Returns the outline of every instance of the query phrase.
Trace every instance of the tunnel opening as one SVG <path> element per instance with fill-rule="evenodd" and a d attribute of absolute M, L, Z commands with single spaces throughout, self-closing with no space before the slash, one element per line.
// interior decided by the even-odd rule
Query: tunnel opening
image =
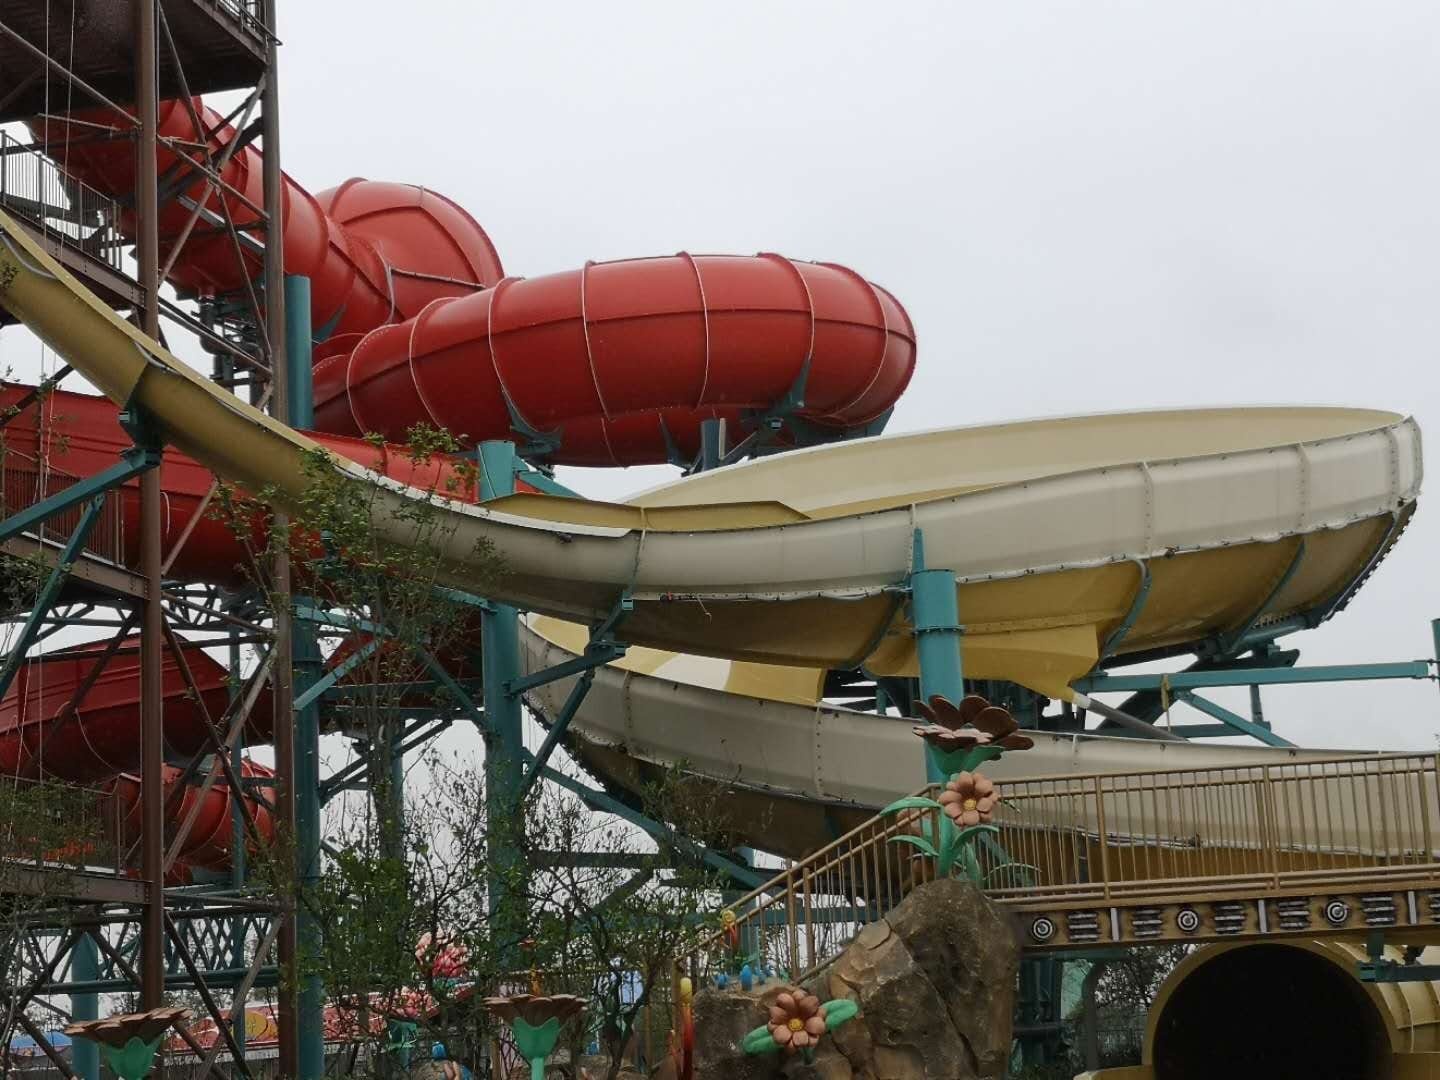
<path fill-rule="evenodd" d="M 1192 971 L 1166 1001 L 1156 1023 L 1153 1056 L 1155 1080 L 1212 1080 L 1219 1075 L 1269 1080 L 1333 1078 L 1388 1078 L 1391 1074 L 1391 1049 L 1384 1020 L 1355 975 L 1314 952 L 1282 945 L 1258 945 L 1225 952 Z"/>

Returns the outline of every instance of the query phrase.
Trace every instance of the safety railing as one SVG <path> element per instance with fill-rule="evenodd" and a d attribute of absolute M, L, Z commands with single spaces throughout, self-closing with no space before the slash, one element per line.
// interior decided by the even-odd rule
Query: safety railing
<path fill-rule="evenodd" d="M 63 175 L 51 160 L 34 148 L 0 131 L 0 204 L 9 212 L 38 226 L 48 236 L 117 270 L 122 270 L 122 251 L 125 241 L 115 230 L 119 217 L 119 207 L 115 200 L 80 182 Z"/>
<path fill-rule="evenodd" d="M 228 16 L 238 23 L 243 30 L 262 40 L 267 36 L 262 0 L 191 0 L 198 5 L 210 8 Z"/>
<path fill-rule="evenodd" d="M 1105 900 L 1218 896 L 1398 881 L 1440 881 L 1440 755 L 1420 754 L 1338 758 L 1271 765 L 1006 779 L 992 823 L 999 831 L 980 837 L 973 848 L 978 874 L 988 896 L 1009 906 L 1092 904 Z M 736 928 L 709 933 L 678 961 L 676 972 L 701 977 L 742 959 L 801 978 L 831 961 L 864 925 L 881 918 L 913 888 L 933 874 L 933 863 L 896 838 L 917 835 L 926 816 L 931 836 L 938 825 L 938 811 L 914 810 L 872 819 L 731 904 Z"/>
<path fill-rule="evenodd" d="M 123 854 L 114 839 L 120 835 L 122 806 L 104 791 L 55 782 L 0 776 L 0 868 L 58 871 L 121 871 Z"/>
<path fill-rule="evenodd" d="M 78 477 L 14 448 L 0 448 L 0 520 L 60 492 L 78 482 Z M 123 491 L 111 490 L 105 493 L 103 506 L 84 547 L 85 552 L 117 565 L 123 565 L 125 560 L 124 497 Z M 85 504 L 81 503 L 56 513 L 43 523 L 43 538 L 61 543 L 73 532 L 85 510 Z"/>
<path fill-rule="evenodd" d="M 1004 782 L 995 844 L 982 846 L 976 854 L 987 874 L 1011 867 L 987 888 L 996 900 L 1058 902 L 1272 890 L 1315 884 L 1374 883 L 1440 873 L 1434 842 L 1440 835 L 1440 785 L 1436 754 L 1373 756 L 1264 765 L 1103 775 L 1060 776 Z"/>
<path fill-rule="evenodd" d="M 722 929 L 703 938 L 680 965 L 687 973 L 702 977 L 731 960 L 725 954 L 739 952 L 745 960 L 769 969 L 784 971 L 794 980 L 832 960 L 862 927 L 885 916 L 912 888 L 932 874 L 927 860 L 913 858 L 914 849 L 891 841 L 899 837 L 918 835 L 923 817 L 932 816 L 932 829 L 939 823 L 934 811 L 917 810 L 871 819 L 729 905 L 736 918 L 734 931 Z M 933 794 L 931 787 L 916 794 Z"/>

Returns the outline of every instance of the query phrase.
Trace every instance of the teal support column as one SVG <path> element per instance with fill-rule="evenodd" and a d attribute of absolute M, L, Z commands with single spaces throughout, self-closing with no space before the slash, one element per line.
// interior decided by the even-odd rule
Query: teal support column
<path fill-rule="evenodd" d="M 523 935 L 523 919 L 520 912 L 507 909 L 508 886 L 518 865 L 515 838 L 507 838 L 501 823 L 519 824 L 515 805 L 523 783 L 524 752 L 520 695 L 509 692 L 508 684 L 520 676 L 518 611 L 511 606 L 498 604 L 482 614 L 483 701 L 485 717 L 485 762 L 487 817 L 490 830 L 488 901 L 492 916 L 499 915 L 498 926 L 504 936 Z M 517 457 L 514 444 L 507 441 L 486 441 L 478 447 L 482 499 L 487 500 L 513 494 Z"/>
<path fill-rule="evenodd" d="M 319 765 L 319 704 L 316 700 L 296 710 L 294 725 L 296 810 L 296 848 L 298 883 L 302 890 L 315 887 L 319 877 L 321 808 Z M 314 425 L 312 362 L 311 290 L 309 277 L 292 275 L 285 277 L 286 347 L 290 424 L 305 430 Z M 324 1075 L 323 987 L 317 974 L 303 974 L 299 990 L 297 1025 L 298 1056 L 300 1080 L 320 1080 Z M 293 687 L 297 699 L 323 676 L 323 664 L 314 623 L 296 618 L 292 622 Z M 302 903 L 297 911 L 297 935 L 301 968 L 311 967 L 306 960 L 317 952 L 316 928 Z M 307 599 L 296 597 L 296 605 L 309 604 Z"/>
<path fill-rule="evenodd" d="M 1432 636 L 1435 660 L 1437 667 L 1437 673 L 1440 673 L 1440 619 L 1434 619 L 1432 622 Z"/>
<path fill-rule="evenodd" d="M 81 936 L 72 947 L 70 977 L 72 982 L 80 983 L 93 982 L 99 978 L 98 948 L 93 938 L 88 933 Z M 99 1044 L 90 1039 L 75 1039 L 72 1044 L 71 1068 L 78 1080 L 100 1080 Z M 95 992 L 71 994 L 71 1011 L 74 1022 L 99 1019 L 99 999 Z"/>
<path fill-rule="evenodd" d="M 961 642 L 962 630 L 959 619 L 955 574 L 951 570 L 926 569 L 923 535 L 917 528 L 913 541 L 913 565 L 910 577 L 911 615 L 916 642 L 921 701 L 927 701 L 936 694 L 958 704 L 964 694 Z M 927 780 L 944 781 L 947 777 L 937 758 L 926 746 Z"/>

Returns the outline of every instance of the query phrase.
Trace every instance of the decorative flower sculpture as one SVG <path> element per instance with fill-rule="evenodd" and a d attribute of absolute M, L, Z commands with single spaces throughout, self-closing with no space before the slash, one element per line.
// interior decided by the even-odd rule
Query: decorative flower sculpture
<path fill-rule="evenodd" d="M 772 1038 L 787 1053 L 793 1053 L 814 1045 L 826 1031 L 826 1010 L 816 995 L 805 993 L 795 995 L 787 992 L 779 995 L 769 1010 L 768 1029 Z"/>
<path fill-rule="evenodd" d="M 957 826 L 973 826 L 990 822 L 994 808 L 1000 801 L 1000 795 L 996 786 L 989 778 L 978 772 L 962 771 L 952 776 L 937 800 L 945 812 Z"/>
<path fill-rule="evenodd" d="M 913 727 L 913 731 L 939 752 L 948 753 L 980 746 L 991 746 L 1003 750 L 1021 750 L 1031 748 L 1034 742 L 1028 737 L 1018 733 L 1019 725 L 1007 709 L 990 704 L 982 695 L 967 695 L 957 707 L 941 696 L 934 695 L 928 703 L 918 701 L 915 706 L 927 724 Z"/>
<path fill-rule="evenodd" d="M 528 993 L 503 997 L 486 997 L 482 1003 L 493 1015 L 510 1024 L 520 1053 L 530 1064 L 532 1080 L 543 1080 L 546 1060 L 553 1050 L 564 1022 L 582 1012 L 588 1000 L 571 995 L 534 996 Z"/>
<path fill-rule="evenodd" d="M 921 796 L 903 798 L 886 807 L 881 814 L 942 810 L 937 823 L 932 815 L 908 815 L 901 823 L 907 831 L 890 839 L 893 843 L 909 845 L 934 861 L 937 876 L 948 877 L 957 866 L 979 885 L 986 877 L 974 848 L 981 834 L 999 832 L 990 820 L 1001 798 L 993 782 L 975 769 L 982 763 L 1000 758 L 1005 751 L 1031 749 L 1034 740 L 1019 732 L 1019 725 L 1007 709 L 993 705 L 979 695 L 967 695 L 957 706 L 937 694 L 927 703 L 917 703 L 917 710 L 929 723 L 912 728 L 925 742 L 930 760 L 950 779 L 936 800 Z M 1001 851 L 1001 866 L 1011 864 Z"/>
<path fill-rule="evenodd" d="M 68 1036 L 88 1039 L 98 1043 L 102 1054 L 113 1072 L 124 1080 L 140 1080 L 149 1072 L 160 1044 L 169 1028 L 190 1016 L 187 1009 L 175 1007 L 164 1007 L 137 1013 L 115 1015 L 104 1019 L 70 1024 L 63 1031 Z"/>
<path fill-rule="evenodd" d="M 769 1008 L 769 1019 L 766 1024 L 751 1031 L 744 1040 L 743 1048 L 748 1055 L 782 1051 L 787 1054 L 800 1053 L 807 1062 L 812 1061 L 816 1046 L 823 1035 L 854 1017 L 858 1011 L 858 1004 L 852 1000 L 840 999 L 821 1004 L 817 996 L 798 989 L 791 989 L 780 993 Z"/>

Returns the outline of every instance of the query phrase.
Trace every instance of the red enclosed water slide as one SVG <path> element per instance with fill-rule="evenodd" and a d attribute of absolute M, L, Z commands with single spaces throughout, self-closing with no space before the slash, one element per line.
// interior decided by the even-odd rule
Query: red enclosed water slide
<path fill-rule="evenodd" d="M 754 417 L 786 403 L 789 417 L 832 437 L 866 430 L 892 407 L 909 382 L 915 360 L 914 331 L 905 310 L 888 292 L 846 268 L 777 256 L 675 256 L 609 262 L 530 279 L 505 278 L 495 247 L 479 224 L 455 203 L 425 188 L 355 179 L 314 196 L 287 176 L 283 194 L 286 271 L 311 279 L 313 324 L 319 338 L 315 385 L 317 427 L 339 433 L 377 432 L 399 440 L 414 422 L 432 422 L 472 441 L 512 437 L 518 425 L 559 435 L 553 463 L 603 466 L 660 463 L 698 451 L 700 422 L 724 416 L 737 437 Z M 159 117 L 161 175 L 177 194 L 160 215 L 161 264 L 173 263 L 169 278 L 179 289 L 202 295 L 236 292 L 261 272 L 259 251 L 246 254 L 243 271 L 229 236 L 190 223 L 195 206 L 211 219 L 253 224 L 263 200 L 260 150 L 249 144 L 233 149 L 236 131 L 198 100 L 163 102 Z M 135 188 L 133 148 L 127 140 L 96 140 L 94 127 L 109 120 L 97 112 L 31 124 L 35 136 L 68 173 L 105 193 L 128 197 Z M 226 184 L 217 191 L 192 165 L 203 141 Z"/>
<path fill-rule="evenodd" d="M 450 469 L 442 462 L 420 467 L 355 437 L 374 432 L 399 442 L 417 422 L 444 427 L 468 444 L 526 433 L 549 435 L 551 463 L 596 466 L 660 463 L 698 452 L 702 422 L 721 417 L 736 440 L 764 419 L 783 443 L 842 437 L 873 431 L 905 389 L 915 364 L 915 333 L 906 312 L 891 294 L 844 267 L 778 256 L 669 256 L 602 263 L 530 279 L 506 277 L 494 246 L 480 225 L 456 203 L 423 187 L 354 179 L 315 196 L 286 176 L 282 201 L 286 271 L 310 278 L 316 337 L 315 396 L 318 437 L 341 453 L 424 487 Z M 262 253 L 216 226 L 229 220 L 242 230 L 258 221 L 263 203 L 261 153 L 199 99 L 163 102 L 159 114 L 161 187 L 173 194 L 160 215 L 161 264 L 182 294 L 201 296 L 237 293 L 262 272 Z M 98 706 L 66 710 L 96 658 L 94 649 L 33 662 L 0 704 L 0 768 L 82 781 L 110 776 L 115 799 L 134 794 L 126 775 L 138 765 L 138 715 L 133 658 L 122 650 L 104 669 Z M 45 422 L 12 420 L 7 430 L 10 469 L 30 455 L 38 474 L 88 476 L 111 464 L 128 442 L 108 401 L 57 393 L 44 400 Z M 167 452 L 160 476 L 166 499 L 162 542 L 173 578 L 234 585 L 243 579 L 243 551 L 225 524 L 195 517 L 213 479 L 197 464 Z M 34 139 L 73 177 L 122 200 L 135 189 L 133 145 L 127 138 L 96 138 L 109 115 L 96 112 L 32 122 Z M 185 859 L 217 869 L 228 861 L 229 788 L 211 788 Z M 203 717 L 167 671 L 165 722 L 170 760 L 184 760 L 204 739 Z M 207 700 L 225 685 L 221 666 L 198 651 L 189 665 Z M 185 820 L 199 792 L 184 793 L 175 774 L 171 821 Z M 139 529 L 123 529 L 118 561 L 135 566 Z M 138 490 L 133 482 L 120 496 L 121 519 L 138 522 Z M 222 180 L 215 185 L 194 167 L 207 156 Z M 267 709 L 258 707 L 251 738 L 265 738 Z M 37 499 L 50 491 L 38 481 L 27 488 Z M 252 804 L 257 820 L 270 821 L 264 805 Z M 218 696 L 209 715 L 224 711 Z"/>
<path fill-rule="evenodd" d="M 103 787 L 111 803 L 103 815 L 127 845 L 137 836 L 140 761 L 138 639 L 131 637 L 109 651 L 107 642 L 88 644 L 27 661 L 0 701 L 0 776 L 45 777 Z M 5 453 L 0 459 L 0 486 L 9 510 L 48 496 L 115 462 L 131 440 L 120 425 L 117 407 L 107 399 L 57 390 L 26 406 L 27 387 L 0 387 L 0 414 L 11 415 L 5 429 Z M 178 856 L 188 866 L 220 871 L 229 865 L 232 839 L 232 791 L 222 776 L 204 793 L 179 768 L 210 744 L 206 726 L 224 718 L 231 694 L 228 670 L 201 648 L 185 646 L 185 665 L 199 695 L 193 694 L 176 658 L 168 648 L 162 655 L 167 821 L 171 830 L 195 816 Z M 237 585 L 246 581 L 249 556 L 230 524 L 204 513 L 204 501 L 214 480 L 209 471 L 179 453 L 166 452 L 160 468 L 163 493 L 162 550 L 174 556 L 168 576 L 177 581 Z M 332 449 L 399 480 L 457 498 L 477 498 L 471 476 L 442 458 L 419 462 L 399 448 L 377 447 L 366 441 L 317 433 L 315 437 Z M 131 480 L 112 497 L 113 508 L 91 538 L 108 558 L 132 568 L 139 564 L 139 480 Z M 269 692 L 262 688 L 249 715 L 244 738 L 251 745 L 270 741 L 272 716 Z M 274 834 L 267 796 L 258 790 L 244 794 L 261 836 Z M 248 759 L 241 764 L 242 774 L 264 779 L 270 770 Z"/>

